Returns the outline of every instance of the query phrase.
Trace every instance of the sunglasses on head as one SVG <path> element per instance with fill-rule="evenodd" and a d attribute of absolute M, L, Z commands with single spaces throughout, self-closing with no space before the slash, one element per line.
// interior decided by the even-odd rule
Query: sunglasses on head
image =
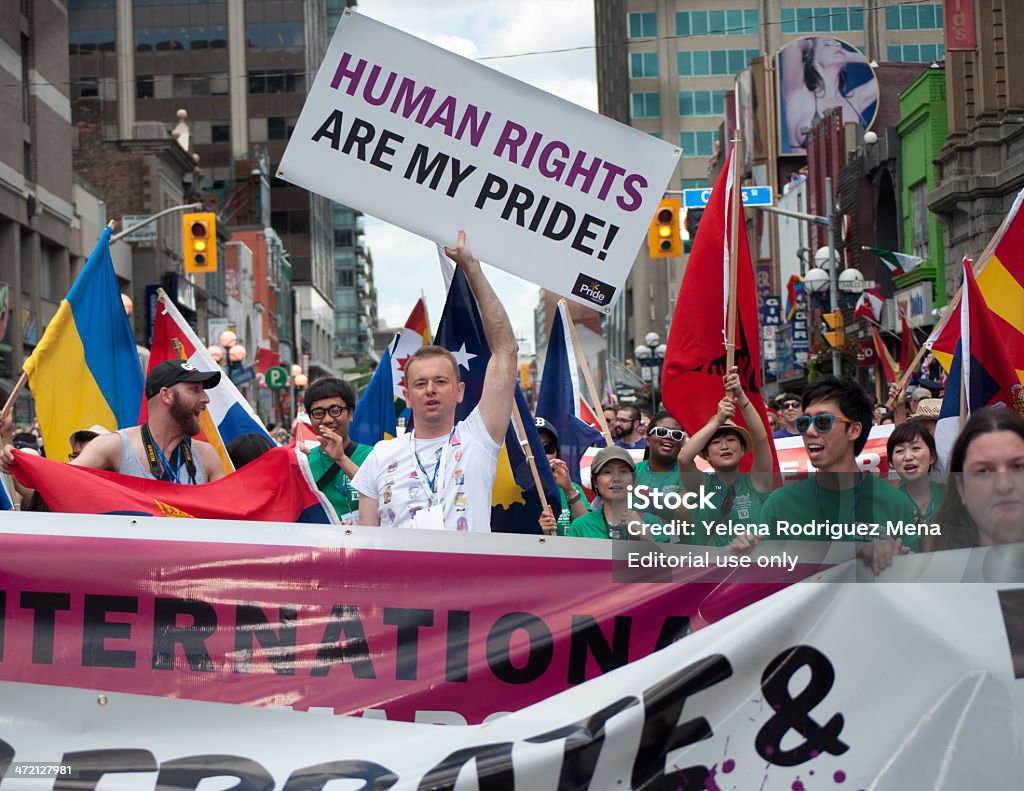
<path fill-rule="evenodd" d="M 656 426 L 648 430 L 648 435 L 657 438 L 670 438 L 681 443 L 685 438 L 685 434 L 683 430 L 671 429 L 661 426 Z"/>
<path fill-rule="evenodd" d="M 835 420 L 839 420 L 844 423 L 851 424 L 856 422 L 848 418 L 825 413 L 812 416 L 806 415 L 802 415 L 797 418 L 795 422 L 797 430 L 800 434 L 806 433 L 810 428 L 812 424 L 818 433 L 827 433 L 832 430 Z"/>

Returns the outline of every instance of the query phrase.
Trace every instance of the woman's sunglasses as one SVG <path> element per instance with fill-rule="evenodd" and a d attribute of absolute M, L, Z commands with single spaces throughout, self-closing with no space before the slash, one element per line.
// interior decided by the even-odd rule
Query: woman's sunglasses
<path fill-rule="evenodd" d="M 831 414 L 824 413 L 813 416 L 802 415 L 797 418 L 795 422 L 797 431 L 801 434 L 806 433 L 810 428 L 812 424 L 818 433 L 827 433 L 832 430 L 835 420 L 850 424 L 855 421 L 843 416 L 838 416 Z"/>
<path fill-rule="evenodd" d="M 683 442 L 686 436 L 684 431 L 660 426 L 657 426 L 652 428 L 648 429 L 648 435 L 657 438 L 665 438 L 667 437 L 679 442 Z"/>

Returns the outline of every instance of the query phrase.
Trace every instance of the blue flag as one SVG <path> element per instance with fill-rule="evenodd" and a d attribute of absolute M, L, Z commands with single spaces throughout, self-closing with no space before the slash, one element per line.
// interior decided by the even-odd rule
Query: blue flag
<path fill-rule="evenodd" d="M 385 351 L 370 382 L 356 406 L 349 429 L 349 437 L 356 442 L 371 446 L 382 440 L 393 438 L 397 435 L 397 426 L 390 346 Z"/>
<path fill-rule="evenodd" d="M 14 510 L 13 500 L 9 491 L 8 490 L 6 481 L 4 475 L 0 474 L 0 511 L 10 510 Z"/>
<path fill-rule="evenodd" d="M 603 447 L 605 442 L 601 433 L 580 418 L 580 394 L 577 363 L 564 314 L 565 306 L 560 303 L 554 317 L 550 333 L 537 403 L 536 414 L 551 423 L 557 431 L 560 457 L 567 464 L 572 480 L 580 484 L 580 459 L 586 449 L 595 444 Z"/>
<path fill-rule="evenodd" d="M 478 307 L 467 280 L 461 269 L 456 269 L 434 342 L 450 350 L 459 364 L 461 378 L 465 385 L 464 399 L 456 409 L 456 421 L 464 420 L 479 403 L 490 353 Z M 492 497 L 492 532 L 541 533 L 538 522 L 541 508 L 525 452 L 511 420 L 500 456 Z M 525 428 L 528 442 L 539 471 L 547 500 L 556 518 L 561 511 L 558 491 L 538 434 L 524 397 L 517 383 L 515 401 Z"/>

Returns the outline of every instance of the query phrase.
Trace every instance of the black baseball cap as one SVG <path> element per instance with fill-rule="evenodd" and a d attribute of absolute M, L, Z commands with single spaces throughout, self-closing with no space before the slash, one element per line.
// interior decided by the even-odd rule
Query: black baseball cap
<path fill-rule="evenodd" d="M 215 386 L 219 383 L 222 374 L 218 371 L 200 371 L 187 362 L 179 360 L 166 360 L 155 366 L 148 374 L 145 385 L 145 392 L 147 400 L 158 394 L 163 387 L 171 387 L 181 382 L 201 382 L 205 390 Z"/>
<path fill-rule="evenodd" d="M 535 418 L 535 425 L 538 431 L 544 430 L 551 434 L 556 443 L 559 441 L 558 432 L 552 424 L 544 418 L 539 416 Z"/>

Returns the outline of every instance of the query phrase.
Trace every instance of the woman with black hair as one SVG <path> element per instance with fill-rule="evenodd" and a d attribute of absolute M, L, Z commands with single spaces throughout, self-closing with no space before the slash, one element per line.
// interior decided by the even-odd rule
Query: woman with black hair
<path fill-rule="evenodd" d="M 895 427 L 887 442 L 887 459 L 889 467 L 898 474 L 901 480 L 898 488 L 909 496 L 915 506 L 915 522 L 930 522 L 944 494 L 945 486 L 931 479 L 931 472 L 937 461 L 936 447 L 932 435 L 922 423 L 908 422 Z"/>

